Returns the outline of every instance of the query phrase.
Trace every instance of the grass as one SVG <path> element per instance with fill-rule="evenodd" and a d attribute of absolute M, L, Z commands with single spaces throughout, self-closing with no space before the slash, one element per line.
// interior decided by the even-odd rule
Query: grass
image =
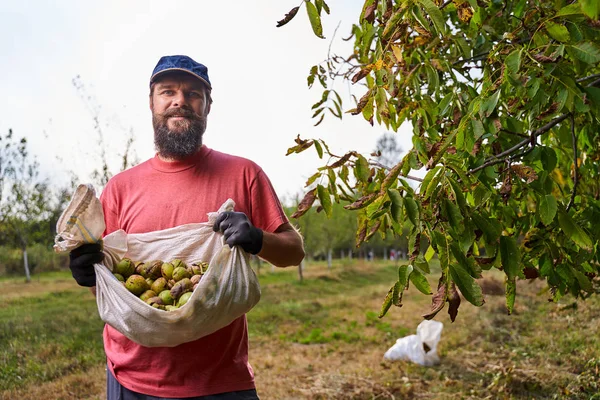
<path fill-rule="evenodd" d="M 548 302 L 543 282 L 519 282 L 517 302 L 513 316 L 506 315 L 503 296 L 493 289 L 501 285 L 501 275 L 489 276 L 483 283 L 487 303 L 478 309 L 463 300 L 456 323 L 451 323 L 445 309 L 435 318 L 445 324 L 438 350 L 442 363 L 433 367 L 424 367 L 405 361 L 384 361 L 382 355 L 398 338 L 413 334 L 430 304 L 430 298 L 410 288 L 405 292 L 401 309 L 393 307 L 384 319 L 377 318 L 382 300 L 397 275 L 397 267 L 384 262 L 366 263 L 356 260 L 351 263 L 336 263 L 330 271 L 325 264 L 311 264 L 304 270 L 304 281 L 298 281 L 297 270 L 261 268 L 259 276 L 262 289 L 262 300 L 249 314 L 250 361 L 254 368 L 259 395 L 264 399 L 579 399 L 600 398 L 600 348 L 597 337 L 600 326 L 600 298 L 596 296 L 585 301 L 565 298 L 557 304 Z M 105 368 L 101 334 L 103 324 L 97 316 L 95 300 L 88 290 L 77 287 L 67 271 L 36 275 L 29 285 L 20 278 L 0 279 L 0 399 L 100 399 L 104 397 Z"/>

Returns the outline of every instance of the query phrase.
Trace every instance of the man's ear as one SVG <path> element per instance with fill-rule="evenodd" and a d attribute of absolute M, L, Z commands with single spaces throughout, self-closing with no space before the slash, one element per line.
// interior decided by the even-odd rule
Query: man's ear
<path fill-rule="evenodd" d="M 208 101 L 206 108 L 206 115 L 208 115 L 210 113 L 211 109 L 211 104 L 213 103 L 209 102 Z"/>
<path fill-rule="evenodd" d="M 153 99 L 151 94 L 149 97 L 149 106 L 151 111 L 153 111 Z"/>

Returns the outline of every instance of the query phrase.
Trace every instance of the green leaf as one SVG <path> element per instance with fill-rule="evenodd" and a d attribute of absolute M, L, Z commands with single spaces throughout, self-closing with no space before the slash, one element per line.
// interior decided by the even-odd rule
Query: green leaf
<path fill-rule="evenodd" d="M 502 264 L 504 271 L 507 276 L 509 280 L 513 279 L 517 276 L 519 272 L 520 259 L 519 250 L 515 238 L 511 236 L 500 236 L 500 251 Z"/>
<path fill-rule="evenodd" d="M 311 26 L 315 35 L 320 38 L 325 38 L 323 35 L 323 30 L 319 13 L 315 5 L 309 1 L 305 1 L 307 12 Z"/>
<path fill-rule="evenodd" d="M 597 0 L 580 0 L 581 6 L 582 11 L 589 17 L 592 19 L 596 20 L 600 14 L 600 2 Z"/>
<path fill-rule="evenodd" d="M 576 2 L 574 3 L 566 6 L 560 9 L 558 13 L 557 12 L 557 16 L 565 16 L 578 14 L 582 14 L 582 12 L 581 5 Z"/>
<path fill-rule="evenodd" d="M 512 279 L 507 279 L 506 282 L 506 304 L 509 316 L 513 312 L 516 293 L 516 282 L 514 278 Z"/>
<path fill-rule="evenodd" d="M 591 239 L 583 229 L 564 211 L 560 211 L 558 214 L 558 218 L 560 226 L 564 233 L 568 237 L 580 247 L 586 250 L 592 251 L 593 244 Z"/>
<path fill-rule="evenodd" d="M 512 74 L 516 74 L 518 71 L 520 67 L 521 61 L 521 54 L 522 50 L 521 49 L 517 49 L 510 53 L 505 59 L 505 65 L 508 72 Z"/>
<path fill-rule="evenodd" d="M 546 30 L 551 37 L 556 40 L 560 42 L 568 42 L 570 39 L 569 30 L 563 25 L 557 24 L 550 21 L 546 21 L 545 26 Z"/>
<path fill-rule="evenodd" d="M 485 117 L 489 117 L 496 107 L 501 93 L 501 89 L 498 89 L 495 93 L 482 102 L 481 107 L 479 111 L 485 115 Z M 477 136 L 477 129 L 474 127 L 477 139 L 481 134 Z M 481 131 L 483 131 L 483 126 L 481 126 Z M 481 125 L 481 121 L 477 121 L 480 123 Z"/>
<path fill-rule="evenodd" d="M 578 59 L 586 63 L 590 64 L 594 64 L 600 62 L 600 48 L 595 44 L 591 42 L 583 42 L 583 43 L 576 45 L 569 46 L 568 49 L 571 49 L 571 54 Z"/>
<path fill-rule="evenodd" d="M 413 271 L 413 266 L 411 265 L 401 265 L 398 269 L 398 281 L 402 290 L 406 287 L 409 281 L 409 277 L 410 275 Z"/>
<path fill-rule="evenodd" d="M 484 238 L 488 244 L 494 244 L 502 232 L 487 218 L 476 213 L 473 213 L 472 216 L 473 221 L 482 232 L 483 230 Z"/>
<path fill-rule="evenodd" d="M 431 288 L 429 283 L 426 277 L 417 269 L 413 269 L 413 270 L 409 277 L 414 286 L 422 293 L 428 295 L 432 294 Z"/>
<path fill-rule="evenodd" d="M 587 276 L 580 271 L 575 268 L 572 267 L 571 270 L 572 273 L 575 277 L 581 288 L 585 291 L 589 293 L 593 293 L 594 289 L 590 281 Z"/>
<path fill-rule="evenodd" d="M 443 170 L 442 172 L 438 173 L 432 178 L 430 183 L 428 185 L 424 196 L 423 199 L 424 200 L 428 199 L 436 188 L 437 188 L 440 183 L 440 182 L 444 175 L 444 174 Z"/>
<path fill-rule="evenodd" d="M 388 194 L 392 203 L 391 208 L 391 214 L 393 219 L 397 222 L 401 222 L 402 214 L 402 197 L 399 191 L 395 189 L 388 189 Z"/>
<path fill-rule="evenodd" d="M 480 138 L 485 132 L 485 130 L 481 121 L 473 118 L 472 123 L 474 136 L 473 139 L 476 140 Z"/>
<path fill-rule="evenodd" d="M 410 220 L 415 227 L 419 226 L 418 225 L 419 213 L 418 206 L 413 198 L 409 197 L 404 197 L 404 201 L 406 212 Z"/>
<path fill-rule="evenodd" d="M 356 176 L 361 182 L 366 183 L 370 176 L 371 171 L 370 170 L 368 162 L 364 156 L 360 155 L 358 155 L 357 161 L 355 167 L 355 174 Z"/>
<path fill-rule="evenodd" d="M 321 144 L 316 140 L 315 139 L 314 143 L 316 150 L 320 159 L 322 159 L 323 155 L 323 150 Z"/>
<path fill-rule="evenodd" d="M 445 116 L 450 109 L 452 104 L 452 100 L 454 99 L 454 93 L 450 92 L 442 99 L 438 105 L 438 114 L 441 116 Z"/>
<path fill-rule="evenodd" d="M 327 188 L 322 185 L 319 184 L 317 187 L 317 193 L 320 203 L 329 219 L 330 217 L 331 219 L 332 211 L 332 203 L 331 199 L 330 194 Z"/>
<path fill-rule="evenodd" d="M 457 182 L 451 177 L 447 177 L 448 180 L 452 188 L 453 193 L 458 205 L 461 210 L 466 211 L 466 201 L 461 188 Z"/>
<path fill-rule="evenodd" d="M 453 280 L 456 284 L 467 301 L 476 306 L 481 306 L 485 303 L 481 288 L 470 274 L 459 265 L 457 264 L 450 264 L 450 274 Z"/>
<path fill-rule="evenodd" d="M 398 287 L 399 285 L 397 281 L 389 290 L 382 304 L 381 310 L 379 315 L 378 318 L 383 318 L 386 314 L 390 308 L 394 300 L 394 297 L 398 298 L 398 291 L 399 291 Z"/>
<path fill-rule="evenodd" d="M 434 25 L 439 33 L 444 34 L 446 30 L 446 26 L 444 18 L 442 13 L 438 6 L 430 0 L 417 0 L 423 7 L 432 20 Z"/>
<path fill-rule="evenodd" d="M 422 271 L 428 274 L 430 273 L 430 269 L 429 264 L 426 260 L 424 256 L 420 255 L 419 256 L 418 255 L 414 261 L 413 260 L 414 265 Z"/>
<path fill-rule="evenodd" d="M 481 278 L 481 268 L 475 264 L 472 258 L 468 257 L 464 254 L 459 246 L 455 241 L 450 244 L 450 249 L 458 264 L 474 278 Z"/>
<path fill-rule="evenodd" d="M 556 214 L 557 210 L 557 203 L 556 199 L 553 195 L 549 194 L 541 197 L 538 206 L 538 212 L 541 220 L 543 224 L 547 226 L 552 223 Z"/>
<path fill-rule="evenodd" d="M 460 212 L 459 208 L 450 200 L 447 198 L 443 198 L 443 210 L 446 217 L 452 229 L 457 232 L 461 232 L 464 227 L 463 224 L 463 217 Z"/>
<path fill-rule="evenodd" d="M 441 168 L 440 166 L 436 166 L 429 170 L 423 179 L 419 187 L 419 192 L 421 195 L 425 194 L 429 185 L 433 178 L 438 172 Z"/>

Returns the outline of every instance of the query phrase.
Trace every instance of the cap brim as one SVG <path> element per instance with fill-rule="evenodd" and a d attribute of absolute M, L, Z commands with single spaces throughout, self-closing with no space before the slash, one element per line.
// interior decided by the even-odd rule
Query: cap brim
<path fill-rule="evenodd" d="M 157 78 L 166 73 L 173 72 L 184 72 L 195 77 L 201 81 L 206 85 L 207 85 L 209 89 L 212 89 L 210 83 L 200 76 L 188 70 L 181 68 L 169 68 L 160 71 L 150 77 L 150 84 L 154 83 L 155 82 Z"/>

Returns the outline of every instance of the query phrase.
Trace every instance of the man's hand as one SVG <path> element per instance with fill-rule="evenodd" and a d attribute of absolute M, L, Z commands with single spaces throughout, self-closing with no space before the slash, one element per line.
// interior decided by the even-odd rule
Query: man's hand
<path fill-rule="evenodd" d="M 223 212 L 218 216 L 216 221 L 213 226 L 214 231 L 223 233 L 227 244 L 231 247 L 238 245 L 248 253 L 256 255 L 261 251 L 263 243 L 263 231 L 253 226 L 246 215 L 241 212 L 232 212 Z"/>
<path fill-rule="evenodd" d="M 91 244 L 85 244 L 71 251 L 69 255 L 70 260 L 69 267 L 71 269 L 72 275 L 78 284 L 85 287 L 92 287 L 96 285 L 96 276 L 93 265 L 102 262 L 104 259 L 104 254 L 102 251 L 102 245 L 99 243 L 95 243 Z"/>

